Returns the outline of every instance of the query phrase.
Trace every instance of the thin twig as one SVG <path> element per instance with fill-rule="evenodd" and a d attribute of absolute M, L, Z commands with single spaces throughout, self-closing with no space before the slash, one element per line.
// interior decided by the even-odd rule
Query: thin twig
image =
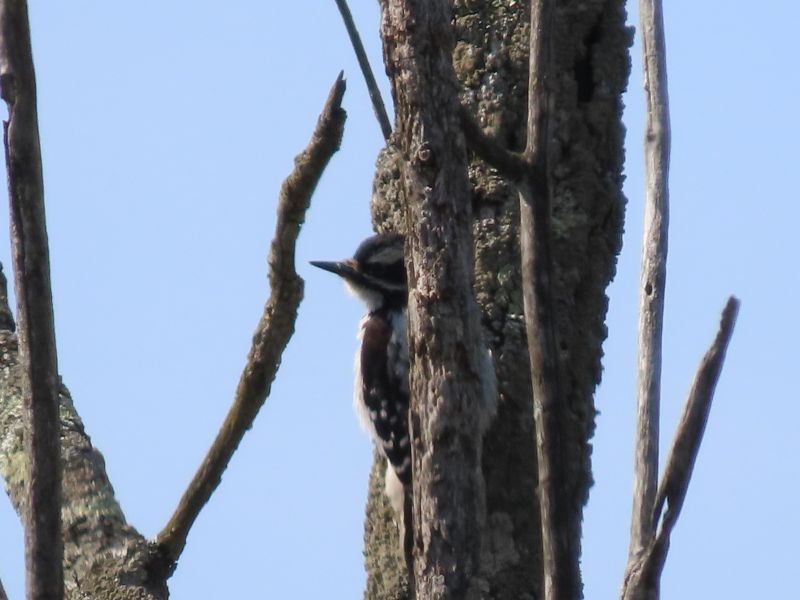
<path fill-rule="evenodd" d="M 7 104 L 9 117 L 4 126 L 11 220 L 11 235 L 18 314 L 20 351 L 24 375 L 25 400 L 23 413 L 27 462 L 25 528 L 27 594 L 30 599 L 63 597 L 61 517 L 61 477 L 60 426 L 58 407 L 58 375 L 41 159 L 36 102 L 36 88 L 26 0 L 1 0 L 0 5 L 0 80 L 2 98 Z"/>
<path fill-rule="evenodd" d="M 564 404 L 558 363 L 553 296 L 553 268 L 551 248 L 550 188 L 548 178 L 548 147 L 550 136 L 552 101 L 548 87 L 552 66 L 552 40 L 554 20 L 553 0 L 534 0 L 531 4 L 527 142 L 525 156 L 529 166 L 529 178 L 519 186 L 521 219 L 520 236 L 522 260 L 523 294 L 533 393 L 539 483 L 538 490 L 542 532 L 544 599 L 555 600 L 580 597 L 580 583 L 576 579 L 578 555 L 572 556 L 567 533 L 571 528 L 571 509 L 567 495 L 561 445 Z"/>
<path fill-rule="evenodd" d="M 669 201 L 668 179 L 670 155 L 670 129 L 665 40 L 661 0 L 640 0 L 640 19 L 643 42 L 645 87 L 647 98 L 647 119 L 645 141 L 646 188 L 644 235 L 642 253 L 638 337 L 637 384 L 637 424 L 634 477 L 634 489 L 629 556 L 634 557 L 647 548 L 655 533 L 655 525 L 652 521 L 654 503 L 658 481 L 658 458 L 662 338 L 668 241 Z"/>
<path fill-rule="evenodd" d="M 660 578 L 668 551 L 671 533 L 677 521 L 684 502 L 709 415 L 715 389 L 718 382 L 728 346 L 733 332 L 740 303 L 735 297 L 730 297 L 723 311 L 719 329 L 714 341 L 701 362 L 690 390 L 668 459 L 666 468 L 659 487 L 652 518 L 655 525 L 661 521 L 661 527 L 648 545 L 628 566 L 622 596 L 624 600 L 656 600 L 659 596 Z"/>
<path fill-rule="evenodd" d="M 383 134 L 385 140 L 388 140 L 392 132 L 392 127 L 379 88 L 377 84 L 362 42 L 346 0 L 335 0 L 343 20 L 365 81 L 375 114 Z"/>
<path fill-rule="evenodd" d="M 271 293 L 253 338 L 253 343 L 236 391 L 234 402 L 206 457 L 181 499 L 173 515 L 156 540 L 170 560 L 177 561 L 184 547 L 190 528 L 220 482 L 221 477 L 234 453 L 267 397 L 280 363 L 281 356 L 293 332 L 299 304 L 303 294 L 303 281 L 295 271 L 295 244 L 314 190 L 326 165 L 340 145 L 346 114 L 340 106 L 346 86 L 341 72 L 332 88 L 309 145 L 296 159 L 294 170 L 284 182 L 280 194 L 276 227 L 269 258 L 269 277 Z"/>

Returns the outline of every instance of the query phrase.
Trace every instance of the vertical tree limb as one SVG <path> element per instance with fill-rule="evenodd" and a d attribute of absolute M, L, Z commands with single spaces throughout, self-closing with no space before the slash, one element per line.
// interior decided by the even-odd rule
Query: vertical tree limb
<path fill-rule="evenodd" d="M 717 337 L 701 363 L 685 406 L 661 484 L 657 488 L 663 317 L 665 296 L 669 209 L 668 180 L 670 153 L 670 130 L 664 25 L 661 0 L 640 0 L 639 6 L 643 44 L 645 89 L 647 97 L 647 119 L 645 141 L 646 190 L 644 235 L 642 255 L 637 373 L 637 425 L 634 474 L 634 491 L 629 552 L 622 592 L 623 600 L 657 600 L 660 595 L 660 579 L 667 554 L 671 532 L 676 522 L 687 491 L 693 467 L 702 439 L 714 392 L 738 311 L 738 301 L 732 296 L 726 305 Z M 658 530 L 665 501 L 669 505 Z"/>
<path fill-rule="evenodd" d="M 26 503 L 24 511 L 27 595 L 29 599 L 56 600 L 63 598 L 63 545 L 61 535 L 61 464 L 58 404 L 58 375 L 47 234 L 46 230 L 41 156 L 37 118 L 35 77 L 29 30 L 27 5 L 24 0 L 3 0 L 0 4 L 0 82 L 3 100 L 7 103 L 9 117 L 4 127 L 11 219 L 11 238 L 17 296 L 20 346 L 24 374 L 25 408 L 23 413 L 27 462 L 26 479 Z"/>
<path fill-rule="evenodd" d="M 635 449 L 634 488 L 629 556 L 633 557 L 642 552 L 650 543 L 655 533 L 655 524 L 652 520 L 658 477 L 658 458 L 662 338 L 668 241 L 669 201 L 668 179 L 670 155 L 670 128 L 664 28 L 661 0 L 640 0 L 639 5 L 644 57 L 644 76 L 647 101 L 647 119 L 645 140 L 646 193 L 640 289 L 637 371 L 637 427 Z"/>
<path fill-rule="evenodd" d="M 580 581 L 576 577 L 579 555 L 571 552 L 569 533 L 572 516 L 565 476 L 565 466 L 562 454 L 562 429 L 565 423 L 566 402 L 560 380 L 559 359 L 556 340 L 556 322 L 553 298 L 553 262 L 551 246 L 551 198 L 548 151 L 552 133 L 551 126 L 552 102 L 549 88 L 552 75 L 552 35 L 554 23 L 554 8 L 552 0 L 533 0 L 531 4 L 527 143 L 524 156 L 528 164 L 528 175 L 518 186 L 520 197 L 520 235 L 524 308 L 532 383 L 539 483 L 538 489 L 542 534 L 544 599 L 549 600 L 573 599 L 580 596 Z"/>
<path fill-rule="evenodd" d="M 734 328 L 739 308 L 739 300 L 730 296 L 723 311 L 718 332 L 711 346 L 704 356 L 693 381 L 673 442 L 654 505 L 652 522 L 661 526 L 645 548 L 638 554 L 629 558 L 622 593 L 623 600 L 658 600 L 660 593 L 660 580 L 669 547 L 670 537 L 683 505 L 708 418 L 716 385 L 719 379 L 727 350 Z"/>
<path fill-rule="evenodd" d="M 389 138 L 392 132 L 391 124 L 378 86 L 375 79 L 367 56 L 359 34 L 346 0 L 335 0 L 343 20 L 365 81 L 375 114 L 385 140 Z"/>
<path fill-rule="evenodd" d="M 298 307 L 303 295 L 303 281 L 295 270 L 295 245 L 314 190 L 329 160 L 339 147 L 347 113 L 340 107 L 346 86 L 341 72 L 332 88 L 309 145 L 295 160 L 295 169 L 283 183 L 278 203 L 278 216 L 269 258 L 270 295 L 255 333 L 248 359 L 239 381 L 233 403 L 211 447 L 169 521 L 155 539 L 170 561 L 176 562 L 184 548 L 189 531 L 201 511 L 221 481 L 221 477 L 238 446 L 266 400 L 280 364 L 281 356 L 293 333 Z"/>

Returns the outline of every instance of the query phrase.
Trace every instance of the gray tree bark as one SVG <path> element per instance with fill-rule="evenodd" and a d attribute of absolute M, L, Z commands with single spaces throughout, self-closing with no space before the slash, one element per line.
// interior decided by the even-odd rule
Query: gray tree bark
<path fill-rule="evenodd" d="M 566 535 L 577 582 L 582 513 L 592 481 L 590 458 L 595 409 L 592 395 L 600 378 L 607 303 L 605 289 L 613 276 L 621 242 L 624 208 L 622 167 L 624 157 L 621 95 L 627 83 L 632 32 L 626 25 L 622 0 L 580 1 L 557 3 L 554 34 L 553 131 L 551 149 L 554 292 L 561 380 L 566 389 L 568 423 L 562 444 L 572 520 Z M 537 474 L 530 381 L 522 304 L 519 246 L 519 208 L 516 190 L 479 159 L 469 159 L 475 263 L 475 294 L 482 311 L 482 327 L 495 357 L 500 395 L 498 414 L 484 441 L 483 470 L 486 492 L 486 522 L 481 536 L 480 569 L 477 585 L 484 597 L 500 600 L 542 597 L 542 564 L 536 491 Z M 513 151 L 523 151 L 525 144 L 528 62 L 528 2 L 453 2 L 453 65 L 461 87 L 461 99 L 486 133 Z M 366 599 L 408 598 L 394 525 L 381 495 L 371 492 L 367 508 L 365 554 L 368 577 Z M 397 139 L 392 137 L 377 159 L 372 208 L 376 229 L 406 231 L 406 208 L 400 179 L 404 166 Z M 382 468 L 373 468 L 370 490 L 382 489 Z"/>
<path fill-rule="evenodd" d="M 75 409 L 67 389 L 62 386 L 59 393 L 63 468 L 62 529 L 64 537 L 64 583 L 67 598 L 112 598 L 122 600 L 165 600 L 168 596 L 166 581 L 168 572 L 156 548 L 127 523 L 106 473 L 103 457 L 92 444 Z M 22 403 L 22 375 L 17 338 L 4 322 L 4 329 L 0 331 L 0 448 L 0 471 L 13 506 L 19 513 L 24 499 L 25 473 L 25 452 L 21 417 Z"/>
<path fill-rule="evenodd" d="M 409 417 L 413 450 L 413 500 L 415 593 L 420 600 L 478 597 L 475 582 L 480 556 L 480 532 L 484 515 L 481 464 L 482 434 L 494 403 L 494 374 L 488 372 L 478 309 L 472 291 L 472 250 L 470 190 L 465 140 L 461 127 L 459 87 L 452 64 L 453 34 L 448 0 L 387 0 L 383 5 L 382 27 L 386 66 L 392 80 L 397 110 L 397 140 L 403 162 L 402 192 L 406 200 L 409 297 L 408 302 L 411 408 Z"/>
<path fill-rule="evenodd" d="M 49 248 L 45 217 L 44 188 L 38 124 L 35 77 L 26 0 L 0 0 L 0 93 L 8 108 L 8 118 L 4 123 L 4 144 L 7 172 L 11 221 L 10 228 L 18 316 L 19 362 L 22 367 L 24 440 L 26 457 L 26 488 L 23 514 L 26 567 L 26 595 L 29 600 L 61 600 L 64 594 L 63 569 L 63 546 L 61 538 L 61 475 L 57 353 L 50 276 Z"/>

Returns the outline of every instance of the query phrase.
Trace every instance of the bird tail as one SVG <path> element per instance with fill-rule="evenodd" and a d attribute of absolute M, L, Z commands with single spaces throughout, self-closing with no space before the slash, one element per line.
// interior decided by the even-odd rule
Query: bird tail
<path fill-rule="evenodd" d="M 391 464 L 387 460 L 387 466 L 385 474 L 385 493 L 394 512 L 404 559 L 406 566 L 410 593 L 409 597 L 414 598 L 414 574 L 413 551 L 414 539 L 413 516 L 413 495 L 411 483 L 403 483 L 398 477 Z"/>

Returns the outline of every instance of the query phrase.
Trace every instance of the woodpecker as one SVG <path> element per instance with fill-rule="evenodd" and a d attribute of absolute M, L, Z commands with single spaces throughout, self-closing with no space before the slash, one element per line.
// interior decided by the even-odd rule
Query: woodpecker
<path fill-rule="evenodd" d="M 384 233 L 371 236 L 362 242 L 351 259 L 333 262 L 311 261 L 312 265 L 340 276 L 351 293 L 364 302 L 368 311 L 359 324 L 359 337 L 362 343 L 355 356 L 354 408 L 363 427 L 370 433 L 375 444 L 387 461 L 385 484 L 386 494 L 398 518 L 402 533 L 405 497 L 412 481 L 411 450 L 408 421 L 409 399 L 409 362 L 406 324 L 407 288 L 404 260 L 404 237 L 399 234 Z"/>
<path fill-rule="evenodd" d="M 355 358 L 354 408 L 362 425 L 371 435 L 376 446 L 387 460 L 385 492 L 396 515 L 410 580 L 413 586 L 411 512 L 412 459 L 409 420 L 409 361 L 407 327 L 407 300 L 408 292 L 404 256 L 404 239 L 403 235 L 383 233 L 371 236 L 362 242 L 352 258 L 336 262 L 312 261 L 312 265 L 341 276 L 350 291 L 365 303 L 368 311 L 359 324 L 360 347 Z M 480 366 L 483 390 L 482 401 L 477 407 L 481 434 L 485 432 L 496 411 L 497 399 L 496 377 L 490 352 L 485 351 Z"/>

